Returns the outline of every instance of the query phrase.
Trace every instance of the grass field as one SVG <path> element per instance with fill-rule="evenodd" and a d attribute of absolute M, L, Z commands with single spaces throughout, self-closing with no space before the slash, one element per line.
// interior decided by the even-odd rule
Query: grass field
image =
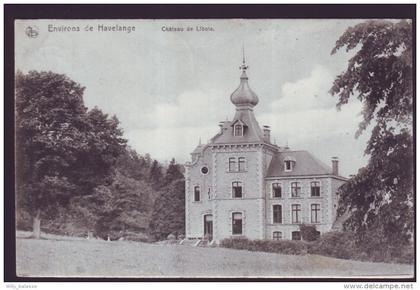
<path fill-rule="evenodd" d="M 223 277 L 347 277 L 387 276 L 412 277 L 414 265 L 357 262 L 313 255 L 301 256 L 292 256 L 259 252 L 252 252 L 220 248 L 205 248 L 177 245 L 150 244 L 126 241 L 113 241 L 85 240 L 76 238 L 52 237 L 38 240 L 26 238 L 18 235 L 16 242 L 17 254 L 17 272 L 19 276 L 78 277 Z"/>

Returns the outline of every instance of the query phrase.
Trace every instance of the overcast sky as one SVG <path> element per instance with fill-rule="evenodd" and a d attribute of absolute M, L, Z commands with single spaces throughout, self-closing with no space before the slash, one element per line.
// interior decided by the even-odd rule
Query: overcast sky
<path fill-rule="evenodd" d="M 356 173 L 358 169 L 366 164 L 366 158 L 363 154 L 367 138 L 366 133 L 356 140 L 354 136 L 360 119 L 361 104 L 355 99 L 338 112 L 335 106 L 337 99 L 328 94 L 334 77 L 344 70 L 351 55 L 343 51 L 330 56 L 334 43 L 347 28 L 363 20 L 239 20 L 228 20 L 29 20 L 16 22 L 16 68 L 25 72 L 32 70 L 49 70 L 66 75 L 86 87 L 84 101 L 89 108 L 97 106 L 105 112 L 118 117 L 130 145 L 140 154 L 150 153 L 152 157 L 164 162 L 174 157 L 182 163 L 188 160 L 200 137 L 205 142 L 218 132 L 218 122 L 233 118 L 235 108 L 228 97 L 239 86 L 240 66 L 242 59 L 242 47 L 244 43 L 250 86 L 259 97 L 259 103 L 254 110 L 260 125 L 270 125 L 277 144 L 282 146 L 288 143 L 291 149 L 307 150 L 329 165 L 332 156 L 339 156 L 341 174 L 345 176 Z M 111 32 L 98 31 L 98 25 L 116 25 L 136 27 L 131 33 L 119 31 Z M 39 32 L 38 37 L 29 37 L 24 33 L 28 26 L 36 28 Z M 50 32 L 63 26 L 79 27 L 80 31 Z M 185 28 L 182 32 L 163 31 L 163 26 Z M 212 27 L 213 31 L 195 31 L 196 26 Z M 94 31 L 84 31 L 87 26 L 91 26 Z M 186 27 L 192 27 L 194 31 L 186 31 Z"/>

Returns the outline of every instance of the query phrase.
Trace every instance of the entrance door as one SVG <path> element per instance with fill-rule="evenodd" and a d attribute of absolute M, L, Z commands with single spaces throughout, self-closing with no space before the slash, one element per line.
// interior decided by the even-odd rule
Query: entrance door
<path fill-rule="evenodd" d="M 212 215 L 210 214 L 206 214 L 208 215 L 204 215 L 204 233 L 205 237 L 207 234 L 209 238 L 209 240 L 212 240 L 213 230 L 213 224 Z"/>

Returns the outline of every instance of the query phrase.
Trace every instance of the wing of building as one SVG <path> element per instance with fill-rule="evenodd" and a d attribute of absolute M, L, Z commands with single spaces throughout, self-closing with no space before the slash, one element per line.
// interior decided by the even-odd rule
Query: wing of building
<path fill-rule="evenodd" d="M 253 108 L 260 101 L 248 84 L 247 67 L 243 60 L 239 87 L 230 95 L 231 102 L 237 107 L 233 120 L 220 122 L 220 132 L 206 144 L 199 144 L 192 153 L 192 161 L 186 164 L 186 237 L 190 239 L 200 239 L 206 236 L 218 242 L 225 238 L 241 236 L 251 239 L 302 239 L 298 228 L 301 223 L 314 225 L 320 234 L 331 230 L 335 220 L 338 199 L 337 190 L 347 179 L 338 175 L 338 158 L 333 158 L 331 168 L 306 151 L 295 151 L 287 147 L 281 147 L 272 143 L 268 126 L 260 127 L 254 115 Z"/>

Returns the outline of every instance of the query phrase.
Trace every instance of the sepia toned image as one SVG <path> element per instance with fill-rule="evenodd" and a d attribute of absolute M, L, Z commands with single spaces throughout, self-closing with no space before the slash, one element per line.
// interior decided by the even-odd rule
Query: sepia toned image
<path fill-rule="evenodd" d="M 413 25 L 411 19 L 25 19 L 15 20 L 14 34 L 15 64 L 16 274 L 20 277 L 187 278 L 414 278 L 415 236 L 413 94 Z"/>

